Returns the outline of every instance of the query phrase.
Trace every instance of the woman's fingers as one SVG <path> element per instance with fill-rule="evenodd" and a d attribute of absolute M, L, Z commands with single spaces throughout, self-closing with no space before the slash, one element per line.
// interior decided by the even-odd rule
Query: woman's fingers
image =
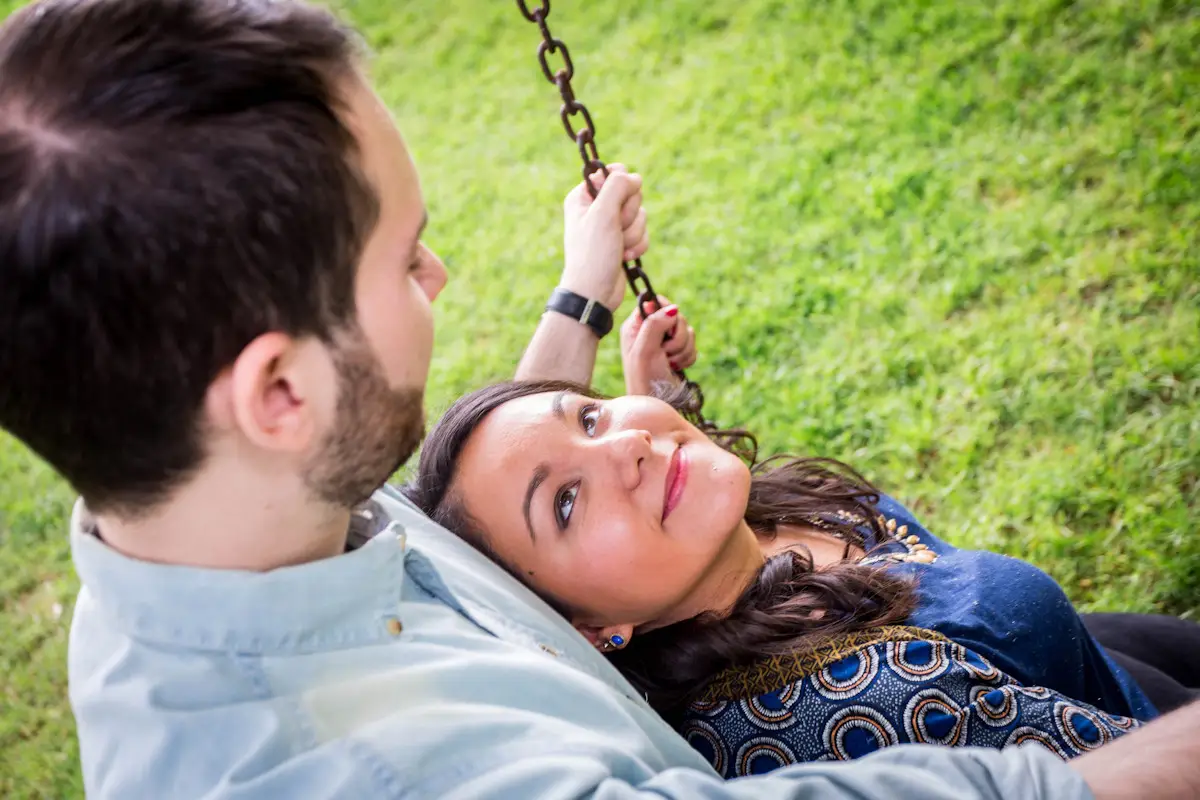
<path fill-rule="evenodd" d="M 646 300 L 643 305 L 647 315 L 651 314 L 660 309 L 673 304 L 669 297 L 661 294 L 657 296 L 657 302 L 651 299 Z"/>
<path fill-rule="evenodd" d="M 641 207 L 642 199 L 642 193 L 639 188 L 639 191 L 627 198 L 623 204 L 621 210 L 620 221 L 623 228 L 628 227 L 635 219 L 638 211 Z M 607 165 L 610 173 L 623 173 L 628 174 L 628 168 L 623 164 L 617 163 Z M 603 176 L 603 173 L 599 172 L 595 175 Z"/>
<path fill-rule="evenodd" d="M 664 343 L 664 351 L 674 369 L 685 369 L 695 363 L 697 355 L 694 328 L 681 319 L 674 330 L 670 339 Z"/>
<path fill-rule="evenodd" d="M 603 186 L 607 178 L 603 171 L 597 171 L 589 175 L 586 181 L 582 181 L 572 189 L 565 199 L 564 204 L 567 208 L 581 207 L 585 208 L 593 202 L 593 197 L 586 187 L 586 183 L 590 183 L 597 193 Z M 609 173 L 628 173 L 628 170 L 624 164 L 615 163 L 607 165 Z M 635 198 L 631 198 L 627 202 L 635 201 L 633 210 L 629 212 L 632 219 L 641 203 L 641 193 L 639 188 Z M 624 206 L 621 213 L 624 214 Z"/>
<path fill-rule="evenodd" d="M 623 232 L 624 238 L 624 260 L 629 261 L 639 257 L 645 253 L 648 248 L 648 231 L 645 210 L 641 209 L 631 225 L 625 228 Z"/>
<path fill-rule="evenodd" d="M 698 355 L 694 330 L 689 326 L 689 346 L 673 360 L 675 369 L 685 369 L 695 364 Z"/>
<path fill-rule="evenodd" d="M 673 360 L 683 355 L 690 349 L 694 349 L 695 337 L 694 328 L 682 319 L 671 332 L 670 338 L 663 345 L 665 354 Z"/>
<path fill-rule="evenodd" d="M 678 306 L 671 304 L 666 297 L 660 296 L 657 303 L 652 300 L 642 301 L 640 309 L 635 309 L 623 323 L 621 329 L 622 360 L 625 370 L 627 391 L 631 394 L 649 394 L 654 381 L 672 380 L 672 373 L 688 368 L 696 362 L 697 355 L 695 330 L 680 313 Z M 642 319 L 642 310 L 649 315 Z"/>
<path fill-rule="evenodd" d="M 690 344 L 691 328 L 683 317 L 679 316 L 675 325 L 669 333 L 669 337 L 663 344 L 664 353 L 672 359 L 684 352 Z"/>
<path fill-rule="evenodd" d="M 695 330 L 666 296 L 660 295 L 658 299 L 661 307 L 652 300 L 642 301 L 642 309 L 649 318 L 657 320 L 654 329 L 661 332 L 662 339 L 657 343 L 673 370 L 685 369 L 695 363 L 697 358 L 696 335 Z M 650 347 L 653 343 L 648 334 L 644 338 L 640 337 L 644 323 L 641 311 L 635 309 L 623 323 L 621 331 L 623 350 L 632 353 L 634 342 L 639 340 L 642 347 Z M 665 313 L 671 307 L 677 311 L 672 315 Z M 646 350 L 639 350 L 639 354 L 645 355 Z"/>
<path fill-rule="evenodd" d="M 622 227 L 626 228 L 630 227 L 644 210 L 642 206 L 642 193 L 640 189 L 637 193 L 629 197 L 622 205 L 620 219 Z"/>
<path fill-rule="evenodd" d="M 597 191 L 602 187 L 609 175 L 616 173 L 621 173 L 628 174 L 628 170 L 624 164 L 616 163 L 607 165 L 608 173 L 602 170 L 598 170 L 590 174 L 588 178 Z"/>
<path fill-rule="evenodd" d="M 632 353 L 639 362 L 644 364 L 650 362 L 656 357 L 663 356 L 663 341 L 675 325 L 678 312 L 677 306 L 670 305 L 656 311 L 640 323 L 633 344 Z"/>

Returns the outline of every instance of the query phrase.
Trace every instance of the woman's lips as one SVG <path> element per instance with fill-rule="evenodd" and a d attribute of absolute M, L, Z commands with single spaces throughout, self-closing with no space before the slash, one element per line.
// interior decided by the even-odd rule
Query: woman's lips
<path fill-rule="evenodd" d="M 662 519 L 665 520 L 678 504 L 685 489 L 688 472 L 688 459 L 681 446 L 675 450 L 669 463 L 665 481 L 664 502 Z"/>

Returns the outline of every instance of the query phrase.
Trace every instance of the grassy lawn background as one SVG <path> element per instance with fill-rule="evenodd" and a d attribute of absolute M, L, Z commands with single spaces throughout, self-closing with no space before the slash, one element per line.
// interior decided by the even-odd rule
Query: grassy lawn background
<path fill-rule="evenodd" d="M 712 416 L 755 429 L 766 448 L 843 457 L 920 513 L 931 529 L 958 545 L 991 548 L 1030 560 L 1050 572 L 1083 608 L 1200 615 L 1200 80 L 1200 12 L 1185 2 L 778 0 L 570 3 L 557 1 L 551 27 L 573 48 L 577 91 L 595 115 L 602 155 L 644 171 L 654 241 L 646 264 L 657 288 L 681 304 L 700 332 L 701 362 L 690 372 L 706 386 Z M 431 417 L 462 391 L 510 375 L 560 267 L 562 197 L 578 178 L 576 155 L 557 122 L 557 95 L 534 64 L 537 29 L 501 0 L 346 0 L 344 9 L 375 49 L 372 71 L 420 163 L 432 222 L 427 240 L 447 261 L 454 285 L 438 304 L 438 355 L 431 381 Z M 65 643 L 75 588 L 65 533 L 72 493 L 18 444 L 0 439 L 0 797 L 81 795 L 76 747 L 65 692 Z M 597 384 L 610 392 L 621 387 L 614 336 L 602 355 Z"/>

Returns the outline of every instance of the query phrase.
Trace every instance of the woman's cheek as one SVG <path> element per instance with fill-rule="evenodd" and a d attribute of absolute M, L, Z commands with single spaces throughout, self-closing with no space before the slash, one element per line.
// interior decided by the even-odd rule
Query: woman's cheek
<path fill-rule="evenodd" d="M 627 576 L 641 573 L 648 562 L 653 562 L 654 541 L 632 521 L 611 514 L 590 534 L 586 561 L 590 563 L 593 571 Z"/>
<path fill-rule="evenodd" d="M 715 484 L 716 491 L 713 492 L 715 510 L 725 515 L 732 514 L 739 518 L 744 515 L 748 500 L 751 481 L 750 470 L 741 460 L 731 454 L 725 454 L 724 463 L 717 465 L 718 469 L 714 470 Z"/>

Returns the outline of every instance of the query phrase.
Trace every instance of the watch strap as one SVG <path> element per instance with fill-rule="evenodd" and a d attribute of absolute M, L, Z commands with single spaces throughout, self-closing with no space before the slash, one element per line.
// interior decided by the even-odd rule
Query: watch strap
<path fill-rule="evenodd" d="M 608 308 L 599 302 L 562 288 L 556 288 L 546 305 L 546 311 L 555 311 L 571 318 L 587 326 L 601 339 L 613 329 L 613 314 Z"/>

